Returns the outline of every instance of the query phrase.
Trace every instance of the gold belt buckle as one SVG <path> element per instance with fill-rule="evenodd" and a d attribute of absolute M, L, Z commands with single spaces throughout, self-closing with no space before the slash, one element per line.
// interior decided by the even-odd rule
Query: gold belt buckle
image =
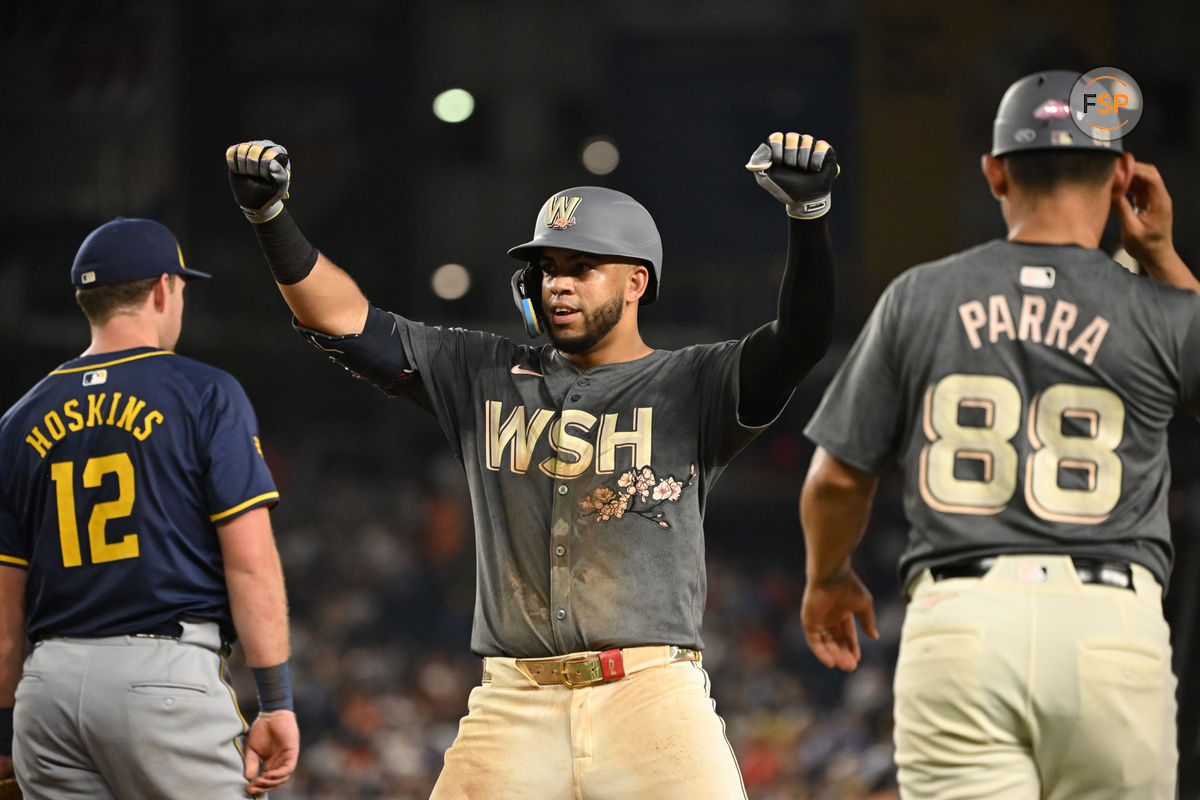
<path fill-rule="evenodd" d="M 591 685 L 603 681 L 604 677 L 599 658 L 595 656 L 577 656 L 569 658 L 564 658 L 560 663 L 560 679 L 564 686 L 574 689 Z M 586 671 L 591 674 L 583 675 L 583 680 L 575 681 L 570 677 L 568 666 L 587 664 L 590 668 Z M 580 673 L 585 672 L 581 668 Z"/>

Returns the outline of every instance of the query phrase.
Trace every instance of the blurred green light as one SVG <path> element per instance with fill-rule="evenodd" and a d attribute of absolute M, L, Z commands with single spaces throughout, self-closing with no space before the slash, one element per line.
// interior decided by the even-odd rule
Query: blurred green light
<path fill-rule="evenodd" d="M 475 104 L 474 99 L 470 92 L 460 88 L 453 88 L 445 91 L 436 96 L 433 102 L 433 110 L 436 117 L 441 120 L 448 123 L 459 123 L 469 118 L 473 112 Z"/>

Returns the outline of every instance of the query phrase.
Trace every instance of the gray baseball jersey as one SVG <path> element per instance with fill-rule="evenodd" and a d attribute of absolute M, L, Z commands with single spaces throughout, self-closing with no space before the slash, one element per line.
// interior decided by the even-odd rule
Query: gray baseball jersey
<path fill-rule="evenodd" d="M 889 285 L 806 429 L 808 437 L 850 466 L 878 474 L 895 458 L 905 473 L 904 503 L 911 526 L 908 548 L 899 566 L 904 587 L 926 567 L 966 558 L 1025 552 L 1069 554 L 1138 562 L 1149 568 L 1164 586 L 1169 575 L 1172 552 L 1166 504 L 1170 480 L 1166 428 L 1177 407 L 1200 411 L 1200 296 L 1128 273 L 1100 251 L 1086 248 L 995 241 L 908 271 Z"/>
<path fill-rule="evenodd" d="M 424 325 L 396 316 L 389 335 L 358 343 L 382 351 L 402 345 L 421 381 L 383 388 L 435 415 L 466 472 L 473 507 L 477 554 L 477 595 L 471 650 L 481 656 L 535 657 L 655 643 L 702 649 L 700 630 L 706 592 L 702 518 L 708 494 L 727 462 L 763 429 L 741 425 L 738 416 L 738 372 L 742 341 L 695 346 L 676 351 L 657 350 L 641 359 L 582 371 L 549 345 L 523 346 L 489 333 Z M 303 330 L 318 345 L 331 338 Z"/>

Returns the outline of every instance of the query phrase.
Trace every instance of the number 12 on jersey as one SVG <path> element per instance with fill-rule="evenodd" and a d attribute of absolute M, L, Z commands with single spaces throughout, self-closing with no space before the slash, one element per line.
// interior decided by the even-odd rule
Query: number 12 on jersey
<path fill-rule="evenodd" d="M 95 488 L 101 485 L 106 474 L 116 473 L 118 493 L 116 499 L 93 504 L 88 522 L 88 532 L 91 563 L 101 563 L 139 557 L 139 546 L 137 533 L 130 533 L 117 542 L 107 542 L 106 525 L 109 520 L 128 516 L 132 513 L 135 496 L 135 481 L 134 468 L 128 453 L 121 452 L 106 456 L 89 458 L 83 469 L 82 480 L 84 488 Z M 74 461 L 51 463 L 50 477 L 54 483 L 58 515 L 60 542 L 65 567 L 81 566 L 83 562 L 77 524 L 74 482 Z"/>
<path fill-rule="evenodd" d="M 991 375 L 951 374 L 932 384 L 924 396 L 923 428 L 929 442 L 920 453 L 919 484 L 922 497 L 932 509 L 944 512 L 985 515 L 998 513 L 1008 505 L 1018 488 L 1020 454 L 1012 442 L 1022 427 L 1023 400 L 1015 383 L 1003 377 Z M 1024 464 L 1024 495 L 1029 509 L 1040 518 L 1051 521 L 1092 524 L 1104 521 L 1120 500 L 1123 465 L 1115 451 L 1124 436 L 1125 407 L 1119 396 L 1107 388 L 1056 383 L 1036 395 L 1029 403 L 1026 434 L 1032 449 Z M 1061 486 L 1060 472 L 1079 475 L 1080 489 Z M 973 461 L 976 477 L 960 477 L 956 467 Z"/>

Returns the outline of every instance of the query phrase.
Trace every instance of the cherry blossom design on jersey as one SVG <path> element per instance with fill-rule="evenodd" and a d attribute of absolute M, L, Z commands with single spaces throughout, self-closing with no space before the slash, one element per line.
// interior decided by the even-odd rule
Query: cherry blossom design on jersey
<path fill-rule="evenodd" d="M 693 464 L 685 480 L 670 475 L 659 479 L 651 468 L 630 469 L 619 476 L 614 483 L 595 488 L 579 502 L 583 517 L 594 517 L 598 521 L 620 519 L 627 513 L 639 516 L 665 529 L 671 526 L 663 519 L 661 508 L 664 504 L 678 502 L 684 491 L 692 485 L 696 478 L 696 469 Z"/>

